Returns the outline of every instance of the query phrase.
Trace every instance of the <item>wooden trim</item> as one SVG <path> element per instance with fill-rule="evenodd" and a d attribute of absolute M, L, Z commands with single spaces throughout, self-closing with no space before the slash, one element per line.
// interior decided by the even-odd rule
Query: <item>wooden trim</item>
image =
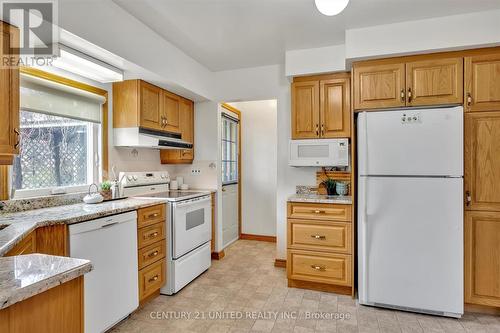
<path fill-rule="evenodd" d="M 242 223 L 242 195 L 241 197 L 242 189 L 242 165 L 241 161 L 242 153 L 242 122 L 241 111 L 237 109 L 226 103 L 222 103 L 221 106 L 227 110 L 234 113 L 238 116 L 239 123 L 238 128 L 238 234 L 241 239 Z"/>
<path fill-rule="evenodd" d="M 286 268 L 286 259 L 275 259 L 274 265 L 275 267 Z"/>
<path fill-rule="evenodd" d="M 8 166 L 4 165 L 0 165 L 0 200 L 8 200 L 9 196 L 9 188 L 8 183 L 9 185 L 8 174 Z"/>
<path fill-rule="evenodd" d="M 288 287 L 291 288 L 309 289 L 318 291 L 329 292 L 346 295 L 352 295 L 354 288 L 347 286 L 340 286 L 314 282 L 303 281 L 291 279 L 288 279 Z"/>
<path fill-rule="evenodd" d="M 323 74 L 317 75 L 313 75 L 303 76 L 293 77 L 293 82 L 304 82 L 322 80 L 343 79 L 351 79 L 351 72 L 341 72 L 337 73 Z"/>
<path fill-rule="evenodd" d="M 211 254 L 211 258 L 215 260 L 220 260 L 224 258 L 225 257 L 225 253 L 223 249 L 222 251 L 218 252 L 214 252 Z"/>
<path fill-rule="evenodd" d="M 276 243 L 276 236 L 257 235 L 249 234 L 245 234 L 241 233 L 239 239 L 245 240 L 249 240 L 260 241 Z"/>

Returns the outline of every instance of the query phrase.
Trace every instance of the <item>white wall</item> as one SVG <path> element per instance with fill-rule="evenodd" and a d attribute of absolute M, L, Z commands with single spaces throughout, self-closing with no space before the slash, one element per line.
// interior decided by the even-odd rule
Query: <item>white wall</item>
<path fill-rule="evenodd" d="M 348 60 L 432 52 L 500 45 L 500 10 L 493 10 L 467 14 L 404 22 L 356 29 L 350 29 L 346 31 L 346 57 Z"/>
<path fill-rule="evenodd" d="M 316 74 L 330 72 L 346 71 L 345 52 L 345 45 L 335 45 L 326 47 L 306 49 L 286 51 L 285 58 L 285 68 L 286 76 L 291 77 L 295 76 Z"/>
<path fill-rule="evenodd" d="M 277 181 L 277 100 L 264 100 L 247 102 L 229 103 L 241 112 L 241 119 L 242 151 L 241 164 L 242 172 L 241 177 L 242 213 L 242 233 L 246 234 L 276 236 L 276 205 Z"/>

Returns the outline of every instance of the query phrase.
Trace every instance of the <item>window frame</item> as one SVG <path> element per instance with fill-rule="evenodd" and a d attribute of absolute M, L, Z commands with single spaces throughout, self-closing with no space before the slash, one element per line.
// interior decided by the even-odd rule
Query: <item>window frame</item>
<path fill-rule="evenodd" d="M 240 159 L 239 152 L 239 130 L 240 122 L 238 118 L 233 117 L 225 112 L 223 112 L 221 116 L 221 173 L 220 173 L 222 184 L 223 186 L 227 185 L 236 184 L 239 182 L 239 162 L 240 164 L 239 157 Z M 234 164 L 236 173 L 235 177 L 229 180 L 225 181 L 224 177 L 223 168 L 223 164 L 230 167 Z M 235 124 L 234 141 L 232 140 L 232 136 L 229 140 L 224 137 L 224 133 L 231 127 L 230 124 Z M 224 145 L 227 145 L 228 143 L 231 148 L 229 154 L 230 156 L 234 148 L 234 153 L 235 159 L 233 160 L 229 155 L 229 159 L 224 159 Z M 225 130 L 224 123 L 229 124 Z"/>
<path fill-rule="evenodd" d="M 90 92 L 104 97 L 105 101 L 101 108 L 101 124 L 100 129 L 101 133 L 99 143 L 98 153 L 100 157 L 99 164 L 94 165 L 97 171 L 98 178 L 98 182 L 103 180 L 108 179 L 108 168 L 109 164 L 108 157 L 109 156 L 108 149 L 108 91 L 88 84 L 57 75 L 35 68 L 21 66 L 19 69 L 21 73 L 43 79 L 60 84 Z M 51 188 L 50 191 L 41 191 L 29 193 L 28 192 L 18 195 L 13 198 L 11 183 L 12 166 L 0 168 L 0 187 L 9 188 L 7 196 L 0 192 L 0 200 L 4 200 L 33 197 L 42 196 L 51 196 L 59 194 L 84 192 L 88 190 L 89 185 L 55 188 Z M 54 193 L 53 189 L 63 189 L 65 193 Z M 34 190 L 24 190 L 27 191 L 36 191 L 41 189 Z"/>

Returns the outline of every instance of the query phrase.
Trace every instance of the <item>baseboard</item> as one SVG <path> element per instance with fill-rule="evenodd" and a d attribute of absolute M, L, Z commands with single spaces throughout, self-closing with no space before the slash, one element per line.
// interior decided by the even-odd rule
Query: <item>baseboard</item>
<path fill-rule="evenodd" d="M 286 268 L 286 260 L 284 259 L 275 259 L 274 266 L 277 267 Z"/>
<path fill-rule="evenodd" d="M 224 250 L 223 250 L 219 252 L 215 252 L 211 253 L 211 258 L 215 260 L 222 260 L 220 259 L 224 258 L 225 254 Z"/>
<path fill-rule="evenodd" d="M 248 240 L 263 241 L 267 242 L 271 242 L 276 243 L 276 236 L 255 235 L 252 234 L 241 234 L 239 239 Z"/>
<path fill-rule="evenodd" d="M 482 305 L 470 304 L 466 303 L 465 305 L 464 303 L 464 312 L 478 313 L 494 315 L 500 315 L 500 308 L 498 307 L 494 307 Z"/>

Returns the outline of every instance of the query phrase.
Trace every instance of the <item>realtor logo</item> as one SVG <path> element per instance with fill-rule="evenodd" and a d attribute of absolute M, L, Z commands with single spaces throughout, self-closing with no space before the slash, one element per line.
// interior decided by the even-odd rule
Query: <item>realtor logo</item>
<path fill-rule="evenodd" d="M 41 1 L 37 0 L 25 1 L 6 0 L 2 2 L 2 20 L 19 28 L 20 36 L 19 47 L 11 47 L 9 54 L 13 54 L 39 56 L 52 56 L 56 50 L 54 46 L 57 42 L 57 4 L 56 0 L 47 0 Z"/>

